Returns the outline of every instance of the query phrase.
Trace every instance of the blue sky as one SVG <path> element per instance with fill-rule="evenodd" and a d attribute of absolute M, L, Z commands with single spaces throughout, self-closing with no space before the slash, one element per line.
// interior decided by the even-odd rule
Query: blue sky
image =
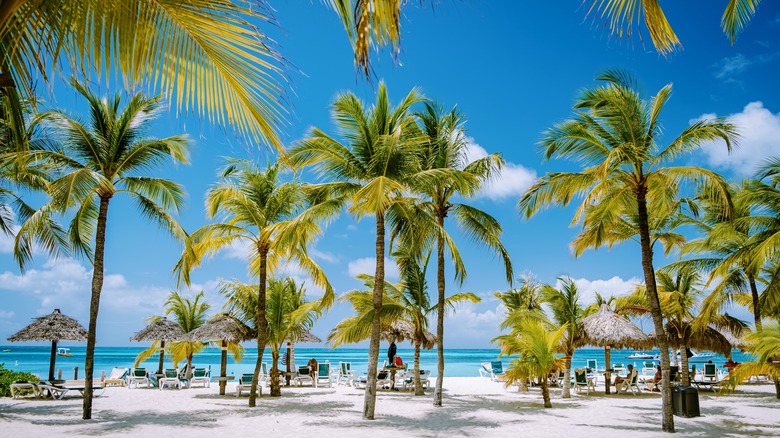
<path fill-rule="evenodd" d="M 402 45 L 398 64 L 385 52 L 374 58 L 377 79 L 384 80 L 395 103 L 416 85 L 428 97 L 450 107 L 456 105 L 465 115 L 473 156 L 500 151 L 508 162 L 502 177 L 470 203 L 494 215 L 504 225 L 504 243 L 510 253 L 516 274 L 529 273 L 546 283 L 554 283 L 559 275 L 568 275 L 576 279 L 586 303 L 596 290 L 603 295 L 628 293 L 641 276 L 639 247 L 629 243 L 611 250 L 589 251 L 575 260 L 568 247 L 578 228 L 571 228 L 572 209 L 553 208 L 529 220 L 521 220 L 515 206 L 520 195 L 540 174 L 573 168 L 566 162 L 543 162 L 537 148 L 542 132 L 569 116 L 578 91 L 595 85 L 593 78 L 606 69 L 627 69 L 637 76 L 648 98 L 667 83 L 673 83 L 673 94 L 661 119 L 669 140 L 694 120 L 709 115 L 729 117 L 742 131 L 741 147 L 728 156 L 722 144 L 712 145 L 685 160 L 696 165 L 710 167 L 735 180 L 752 174 L 755 164 L 776 151 L 780 131 L 780 92 L 775 82 L 780 68 L 780 4 L 763 1 L 753 21 L 731 46 L 719 28 L 722 3 L 700 0 L 664 4 L 668 17 L 683 43 L 683 49 L 665 57 L 654 51 L 645 30 L 629 39 L 612 38 L 599 22 L 585 16 L 580 0 L 560 2 L 444 2 L 421 9 L 413 1 L 402 14 Z M 334 133 L 328 108 L 337 92 L 350 90 L 372 103 L 376 86 L 359 79 L 352 65 L 352 53 L 338 18 L 318 1 L 273 1 L 281 30 L 264 25 L 293 67 L 289 72 L 289 123 L 282 134 L 287 144 L 303 137 L 312 125 Z M 161 313 L 165 296 L 176 286 L 171 269 L 181 253 L 176 243 L 153 225 L 142 222 L 126 199 L 117 198 L 111 205 L 107 237 L 106 276 L 98 325 L 98 345 L 133 345 L 127 339 L 144 326 L 145 317 Z M 10 253 L 12 241 L 2 235 L 0 249 L 0 343 L 35 317 L 57 308 L 87 324 L 91 267 L 85 260 L 50 260 L 41 253 L 24 273 L 20 273 Z M 185 132 L 193 139 L 191 166 L 167 167 L 159 173 L 185 185 L 190 197 L 179 218 L 190 232 L 206 223 L 202 199 L 225 155 L 264 161 L 274 158 L 270 151 L 249 147 L 222 130 L 194 117 L 177 116 L 174 108 L 157 120 L 152 134 L 159 137 Z M 448 348 L 490 348 L 503 312 L 492 292 L 507 290 L 501 263 L 483 249 L 457 238 L 470 276 L 461 288 L 453 283 L 449 265 L 448 292 L 471 291 L 483 297 L 482 303 L 462 306 L 448 318 L 445 343 Z M 373 218 L 357 222 L 345 213 L 329 227 L 311 251 L 339 294 L 362 285 L 352 276 L 373 270 Z M 214 289 L 220 278 L 248 280 L 241 247 L 236 247 L 222 253 L 192 273 L 193 291 L 204 289 L 215 313 L 224 302 Z M 84 115 L 85 103 L 59 81 L 44 98 L 51 105 Z M 314 333 L 324 339 L 332 326 L 352 312 L 349 304 L 337 303 L 315 326 Z M 114 93 L 119 89 L 96 85 L 101 91 Z M 748 313 L 737 308 L 734 312 L 747 320 Z M 287 268 L 288 274 L 301 276 L 294 267 Z M 657 255 L 657 267 L 669 261 Z M 312 298 L 321 292 L 309 287 Z"/>

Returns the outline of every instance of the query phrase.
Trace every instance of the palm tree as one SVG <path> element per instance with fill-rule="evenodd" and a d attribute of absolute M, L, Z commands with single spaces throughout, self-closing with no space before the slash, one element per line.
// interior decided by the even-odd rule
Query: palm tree
<path fill-rule="evenodd" d="M 181 281 L 189 284 L 189 273 L 202 262 L 203 258 L 213 255 L 232 243 L 243 242 L 249 245 L 249 273 L 258 280 L 258 297 L 255 313 L 258 354 L 249 401 L 250 408 L 256 405 L 256 389 L 267 339 L 266 297 L 267 279 L 283 261 L 293 260 L 318 284 L 326 290 L 321 302 L 322 306 L 330 306 L 333 301 L 333 290 L 323 271 L 308 255 L 307 246 L 321 231 L 318 222 L 336 214 L 342 204 L 338 201 L 317 199 L 313 202 L 307 186 L 299 181 L 282 182 L 280 176 L 283 167 L 278 163 L 268 165 L 264 171 L 260 171 L 255 164 L 248 161 L 231 159 L 220 173 L 222 180 L 208 191 L 206 203 L 207 217 L 219 219 L 216 223 L 205 225 L 192 234 L 192 248 L 185 250 L 175 269 Z"/>
<path fill-rule="evenodd" d="M 188 333 L 203 325 L 207 319 L 207 313 L 211 306 L 205 302 L 205 293 L 201 291 L 195 295 L 193 299 L 185 297 L 175 291 L 171 291 L 165 302 L 165 315 L 173 315 L 173 319 L 182 329 L 183 333 Z M 203 350 L 206 344 L 196 341 L 172 341 L 165 346 L 175 367 L 182 360 L 187 360 L 187 370 L 192 370 L 192 361 L 193 355 Z M 154 341 L 148 349 L 143 351 L 136 357 L 134 367 L 160 351 L 158 341 Z M 240 344 L 235 344 L 229 347 L 236 357 L 236 360 L 240 360 L 241 352 Z M 151 322 L 160 317 L 151 317 L 146 321 Z"/>
<path fill-rule="evenodd" d="M 279 279 L 271 279 L 269 283 L 266 315 L 268 326 L 268 337 L 273 359 L 271 374 L 271 396 L 280 396 L 280 377 L 278 364 L 282 345 L 287 340 L 298 340 L 301 334 L 310 330 L 320 313 L 320 302 L 307 302 L 305 298 L 305 288 L 296 284 L 290 277 Z"/>
<path fill-rule="evenodd" d="M 705 211 L 704 217 L 694 223 L 704 235 L 700 238 L 692 240 L 683 246 L 683 254 L 693 254 L 698 257 L 691 258 L 667 265 L 662 271 L 673 271 L 681 269 L 695 269 L 708 275 L 705 288 L 719 279 L 716 285 L 702 302 L 700 313 L 715 316 L 732 302 L 749 303 L 753 313 L 756 330 L 761 331 L 761 307 L 759 303 L 759 294 L 758 285 L 761 281 L 761 264 L 753 262 L 749 256 L 733 257 L 749 245 L 754 232 L 752 224 L 755 220 L 751 218 L 755 202 L 751 201 L 750 188 L 755 185 L 745 180 L 740 186 L 732 187 L 733 213 L 726 217 L 718 206 L 714 206 L 705 198 L 701 200 Z"/>
<path fill-rule="evenodd" d="M 307 138 L 295 144 L 290 151 L 290 161 L 298 166 L 313 166 L 323 176 L 330 178 L 331 182 L 318 184 L 320 189 L 341 195 L 343 199 L 349 198 L 351 202 L 350 211 L 359 219 L 366 215 L 374 215 L 376 224 L 375 261 L 375 282 L 372 305 L 375 310 L 369 346 L 368 369 L 368 379 L 365 392 L 363 419 L 373 419 L 376 401 L 376 382 L 382 302 L 382 286 L 385 282 L 384 262 L 385 258 L 385 222 L 388 214 L 392 217 L 392 206 L 404 201 L 409 178 L 419 170 L 419 161 L 415 153 L 421 140 L 415 123 L 409 112 L 411 106 L 423 100 L 416 89 L 411 90 L 397 107 L 391 108 L 385 84 L 380 82 L 375 104 L 369 109 L 352 93 L 343 93 L 338 96 L 332 106 L 332 113 L 347 144 L 343 144 L 316 127 Z"/>
<path fill-rule="evenodd" d="M 330 4 L 340 17 L 354 48 L 355 63 L 367 77 L 372 72 L 369 57 L 369 48 L 392 45 L 394 56 L 400 52 L 401 26 L 399 21 L 402 7 L 408 2 L 397 0 L 330 0 Z M 608 23 L 611 33 L 630 36 L 635 22 L 643 20 L 647 27 L 656 50 L 663 54 L 669 53 L 681 44 L 662 10 L 659 0 L 622 1 L 593 0 L 587 14 L 599 14 Z M 733 45 L 738 33 L 748 24 L 761 0 L 729 0 L 723 14 L 721 26 Z"/>
<path fill-rule="evenodd" d="M 717 120 L 696 121 L 664 148 L 657 144 L 662 127 L 658 118 L 671 93 L 671 84 L 664 87 L 649 101 L 642 99 L 632 84 L 633 79 L 627 74 L 619 71 L 608 71 L 599 77 L 606 85 L 583 92 L 574 108 L 579 111 L 574 118 L 557 125 L 546 133 L 541 143 L 546 160 L 555 157 L 571 159 L 585 166 L 581 172 L 548 173 L 537 181 L 519 200 L 521 213 L 529 217 L 550 204 L 568 205 L 575 196 L 583 196 L 583 201 L 575 215 L 574 222 L 582 220 L 584 229 L 609 230 L 615 216 L 636 216 L 635 222 L 640 242 L 642 266 L 655 332 L 660 342 L 662 371 L 668 382 L 669 358 L 664 332 L 663 319 L 656 288 L 648 204 L 667 213 L 673 210 L 681 184 L 692 183 L 701 191 L 711 194 L 728 213 L 731 204 L 727 184 L 720 176 L 706 169 L 688 166 L 663 166 L 672 160 L 699 147 L 705 141 L 723 139 L 729 149 L 737 136 L 733 125 Z M 663 431 L 674 431 L 670 386 L 663 385 Z M 592 240 L 579 248 L 598 247 L 613 242 L 602 233 L 592 233 Z"/>
<path fill-rule="evenodd" d="M 177 211 L 184 201 L 184 191 L 180 185 L 169 180 L 145 176 L 140 173 L 161 164 L 166 159 L 187 164 L 188 139 L 183 135 L 160 139 L 143 137 L 147 123 L 160 107 L 160 98 L 146 98 L 140 93 L 134 95 L 124 108 L 120 109 L 120 95 L 105 101 L 74 80 L 72 85 L 89 103 L 91 120 L 87 126 L 59 111 L 48 112 L 43 116 L 59 136 L 61 149 L 31 152 L 40 161 L 60 166 L 59 174 L 48 186 L 50 201 L 39 210 L 40 214 L 31 215 L 21 227 L 16 240 L 15 255 L 21 266 L 31 257 L 31 242 L 43 217 L 49 213 L 75 210 L 69 227 L 70 241 L 76 253 L 90 258 L 93 262 L 93 271 L 87 344 L 85 363 L 85 382 L 83 418 L 90 419 L 92 411 L 92 388 L 97 321 L 104 274 L 104 258 L 109 204 L 116 194 L 126 194 L 138 205 L 144 217 L 155 222 L 183 242 L 187 236 L 168 211 Z"/>
<path fill-rule="evenodd" d="M 742 382 L 746 381 L 750 377 L 756 375 L 766 375 L 772 378 L 774 382 L 776 391 L 776 398 L 780 400 L 780 365 L 777 364 L 777 358 L 780 357 L 780 330 L 777 325 L 764 327 L 762 331 L 752 333 L 746 337 L 749 344 L 747 351 L 752 354 L 755 360 L 751 362 L 747 362 L 740 364 L 731 372 L 726 386 L 733 389 Z"/>
<path fill-rule="evenodd" d="M 536 378 L 540 381 L 545 408 L 552 408 L 550 399 L 548 377 L 550 373 L 562 367 L 563 359 L 556 356 L 560 343 L 568 328 L 565 324 L 556 330 L 549 331 L 541 321 L 525 320 L 513 330 L 513 334 L 503 335 L 493 339 L 501 348 L 501 355 L 508 355 L 519 354 L 521 358 L 512 360 L 506 372 L 507 379 L 506 384 L 508 386 L 517 381 L 523 381 Z"/>
<path fill-rule="evenodd" d="M 472 241 L 482 244 L 501 258 L 504 263 L 507 282 L 511 285 L 513 276 L 510 258 L 500 239 L 502 228 L 499 222 L 486 212 L 466 204 L 453 202 L 455 198 L 468 198 L 474 196 L 484 184 L 499 171 L 504 162 L 498 153 L 469 162 L 467 154 L 468 143 L 463 129 L 463 116 L 454 109 L 445 113 L 440 106 L 426 103 L 424 110 L 416 115 L 420 121 L 423 133 L 427 140 L 420 152 L 422 170 L 413 180 L 413 190 L 428 199 L 417 206 L 417 210 L 435 221 L 436 227 L 426 227 L 418 223 L 411 228 L 418 231 L 417 236 L 410 238 L 412 242 L 436 244 L 437 270 L 437 333 L 438 371 L 434 396 L 434 406 L 442 406 L 443 399 L 445 286 L 445 248 L 449 251 L 455 267 L 455 280 L 461 285 L 467 274 L 457 246 L 445 231 L 445 218 L 453 215 L 459 227 Z M 429 236 L 418 236 L 424 230 L 429 230 Z"/>
<path fill-rule="evenodd" d="M 283 58 L 275 49 L 273 42 L 257 27 L 257 22 L 274 23 L 270 9 L 246 0 L 218 1 L 186 0 L 171 2 L 144 0 L 91 0 L 74 2 L 65 0 L 13 0 L 0 2 L 0 44 L 4 58 L 0 73 L 0 87 L 19 87 L 21 95 L 26 98 L 32 97 L 32 85 L 39 74 L 46 82 L 52 79 L 51 71 L 59 64 L 70 65 L 86 77 L 91 70 L 104 77 L 114 72 L 129 88 L 147 82 L 152 90 L 159 90 L 182 111 L 194 110 L 198 115 L 250 136 L 252 140 L 272 145 L 281 151 L 281 142 L 276 132 L 283 119 L 280 106 Z"/>
<path fill-rule="evenodd" d="M 557 289 L 551 285 L 545 285 L 541 291 L 543 299 L 551 309 L 554 322 L 559 326 L 567 328 L 563 336 L 561 346 L 564 351 L 563 363 L 564 377 L 564 382 L 569 382 L 571 378 L 571 360 L 575 350 L 575 345 L 578 339 L 579 326 L 581 321 L 587 314 L 579 303 L 580 298 L 575 281 L 569 277 L 559 277 L 558 279 L 561 284 L 561 288 Z M 570 385 L 563 384 L 562 398 L 570 398 Z"/>

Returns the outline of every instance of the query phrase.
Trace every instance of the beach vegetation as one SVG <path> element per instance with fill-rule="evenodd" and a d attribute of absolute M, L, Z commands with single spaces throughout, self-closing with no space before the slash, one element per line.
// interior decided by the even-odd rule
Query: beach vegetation
<path fill-rule="evenodd" d="M 447 250 L 454 266 L 454 280 L 461 285 L 468 274 L 456 243 L 445 230 L 445 219 L 451 217 L 470 241 L 484 246 L 502 261 L 508 284 L 512 283 L 513 272 L 510 256 L 501 241 L 502 226 L 491 214 L 462 202 L 478 194 L 492 178 L 498 175 L 505 160 L 497 153 L 469 161 L 469 150 L 470 144 L 465 132 L 464 116 L 454 108 L 447 112 L 439 105 L 425 101 L 423 110 L 414 114 L 419 121 L 424 141 L 418 151 L 421 168 L 419 173 L 411 180 L 411 190 L 425 199 L 415 204 L 412 216 L 417 223 L 406 227 L 414 237 L 406 239 L 405 245 L 419 245 L 436 250 L 437 294 L 436 334 L 438 357 L 434 401 L 434 406 L 442 406 L 443 399 L 444 353 L 444 317 L 446 310 L 445 254 Z M 425 218 L 432 220 L 433 224 L 425 225 Z"/>
<path fill-rule="evenodd" d="M 754 376 L 762 376 L 773 380 L 776 392 L 776 398 L 780 401 L 780 329 L 776 323 L 765 327 L 761 330 L 749 334 L 745 337 L 748 344 L 747 351 L 753 354 L 755 360 L 739 364 L 732 370 L 726 383 L 724 389 L 728 391 L 732 391 L 743 382 Z"/>
<path fill-rule="evenodd" d="M 281 178 L 285 169 L 281 163 L 268 164 L 262 171 L 255 163 L 246 160 L 228 159 L 228 164 L 219 172 L 220 181 L 207 191 L 206 210 L 208 218 L 217 220 L 194 231 L 191 237 L 191 247 L 186 248 L 174 269 L 180 280 L 189 285 L 191 271 L 202 263 L 205 258 L 210 257 L 233 244 L 244 243 L 247 247 L 249 274 L 257 280 L 258 296 L 254 316 L 258 354 L 248 406 L 255 407 L 257 392 L 256 388 L 263 359 L 263 353 L 268 341 L 266 309 L 268 278 L 285 262 L 293 261 L 312 278 L 313 282 L 324 289 L 325 293 L 319 303 L 323 307 L 329 307 L 334 299 L 333 289 L 323 271 L 309 255 L 308 246 L 321 232 L 320 223 L 334 216 L 340 210 L 342 203 L 339 199 L 323 197 L 323 192 L 313 192 L 308 185 L 294 179 L 286 181 Z"/>
<path fill-rule="evenodd" d="M 295 167 L 312 166 L 320 176 L 329 180 L 315 185 L 317 189 L 333 194 L 350 203 L 349 210 L 358 220 L 368 215 L 374 216 L 376 225 L 374 289 L 372 300 L 374 311 L 369 347 L 368 376 L 365 393 L 363 419 L 373 419 L 376 402 L 376 381 L 379 350 L 383 287 L 385 283 L 386 223 L 388 216 L 392 220 L 393 206 L 407 201 L 410 178 L 419 171 L 420 165 L 416 152 L 421 141 L 419 130 L 411 113 L 411 107 L 424 100 L 417 89 L 412 89 L 396 107 L 391 106 L 385 84 L 380 82 L 375 103 L 369 108 L 353 93 L 347 92 L 339 94 L 332 105 L 332 114 L 345 144 L 315 126 L 306 138 L 294 144 L 289 152 L 289 158 Z"/>
<path fill-rule="evenodd" d="M 530 217 L 549 205 L 567 206 L 574 198 L 583 200 L 574 214 L 573 224 L 581 224 L 591 238 L 577 245 L 574 256 L 578 256 L 586 249 L 612 245 L 625 239 L 625 234 L 615 235 L 603 232 L 615 224 L 615 217 L 633 218 L 628 223 L 635 223 L 641 250 L 641 262 L 651 316 L 661 352 L 661 365 L 664 378 L 668 381 L 670 363 L 661 308 L 659 302 L 653 263 L 653 244 L 650 212 L 657 210 L 672 211 L 681 190 L 689 185 L 694 191 L 706 193 L 722 207 L 725 215 L 731 211 L 731 200 L 728 185 L 719 174 L 700 167 L 672 165 L 672 161 L 699 148 L 706 141 L 722 140 L 729 150 L 737 137 L 735 126 L 720 119 L 699 120 L 693 123 L 664 147 L 658 144 L 662 128 L 660 117 L 671 93 L 671 84 L 666 85 L 648 101 L 642 98 L 631 75 L 623 71 L 609 70 L 597 77 L 604 85 L 583 91 L 574 106 L 576 117 L 557 124 L 546 132 L 541 142 L 541 149 L 545 159 L 559 158 L 573 160 L 583 168 L 578 172 L 550 172 L 540 178 L 520 199 L 519 206 L 522 216 Z M 663 385 L 662 430 L 674 432 L 670 385 Z"/>
<path fill-rule="evenodd" d="M 40 380 L 36 376 L 28 372 L 23 372 L 15 371 L 5 368 L 4 363 L 0 363 L 0 397 L 11 397 L 10 385 L 17 382 L 29 382 L 36 383 Z"/>
<path fill-rule="evenodd" d="M 146 175 L 149 170 L 167 161 L 187 164 L 189 140 L 184 134 L 160 139 L 145 136 L 149 123 L 159 112 L 162 103 L 159 97 L 147 98 L 141 93 L 134 94 L 122 109 L 120 94 L 106 100 L 93 93 L 74 79 L 71 86 L 89 102 L 89 121 L 85 123 L 58 109 L 41 114 L 55 148 L 30 151 L 30 158 L 58 168 L 47 188 L 49 201 L 29 216 L 21 226 L 15 242 L 14 255 L 22 266 L 31 259 L 33 241 L 47 240 L 46 231 L 52 216 L 72 212 L 67 243 L 76 255 L 84 256 L 92 261 L 93 268 L 85 367 L 85 385 L 83 411 L 83 419 L 90 419 L 92 414 L 92 393 L 97 320 L 104 277 L 104 259 L 109 206 L 115 195 L 126 195 L 138 208 L 144 219 L 154 222 L 181 242 L 187 241 L 187 236 L 172 214 L 183 205 L 185 192 L 180 185 L 170 180 Z"/>
<path fill-rule="evenodd" d="M 557 355 L 562 340 L 568 328 L 566 324 L 556 329 L 549 329 L 542 321 L 524 320 L 514 329 L 512 334 L 502 335 L 493 339 L 501 349 L 501 355 L 519 355 L 520 357 L 511 360 L 506 372 L 506 386 L 521 382 L 527 379 L 535 379 L 540 386 L 545 408 L 552 408 L 549 390 L 549 383 L 548 378 L 551 372 L 562 369 L 564 360 Z"/>

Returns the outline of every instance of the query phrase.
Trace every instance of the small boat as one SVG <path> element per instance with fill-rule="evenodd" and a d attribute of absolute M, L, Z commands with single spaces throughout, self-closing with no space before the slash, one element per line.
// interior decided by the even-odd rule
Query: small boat
<path fill-rule="evenodd" d="M 6 349 L 2 350 L 2 352 L 11 352 L 11 350 L 9 349 Z"/>
<path fill-rule="evenodd" d="M 58 348 L 57 351 L 57 355 L 60 356 L 68 357 L 72 357 L 73 355 L 74 354 L 70 353 L 68 348 Z"/>
<path fill-rule="evenodd" d="M 626 357 L 629 359 L 654 359 L 655 357 L 654 355 L 646 352 L 636 352 Z"/>

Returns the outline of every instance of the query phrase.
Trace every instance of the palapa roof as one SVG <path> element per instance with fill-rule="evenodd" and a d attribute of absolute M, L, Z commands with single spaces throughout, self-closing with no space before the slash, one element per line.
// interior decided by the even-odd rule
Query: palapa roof
<path fill-rule="evenodd" d="M 18 332 L 6 339 L 11 342 L 28 341 L 52 341 L 65 340 L 86 341 L 88 332 L 78 321 L 61 313 L 59 309 L 55 309 L 51 314 L 36 318 L 33 322 Z"/>
<path fill-rule="evenodd" d="M 404 320 L 395 320 L 388 324 L 386 324 L 381 327 L 380 338 L 389 341 L 407 341 L 414 342 L 415 329 L 413 324 Z M 436 342 L 436 337 L 431 333 L 426 330 L 423 332 L 422 347 L 426 349 L 432 349 Z"/>
<path fill-rule="evenodd" d="M 319 343 L 323 341 L 308 330 L 303 331 L 297 332 L 288 337 L 287 342 L 298 343 Z"/>
<path fill-rule="evenodd" d="M 645 348 L 651 344 L 649 337 L 638 327 L 626 318 L 616 313 L 603 303 L 597 312 L 583 319 L 580 324 L 578 336 L 579 339 L 578 346 L 586 345 L 619 348 Z"/>
<path fill-rule="evenodd" d="M 219 341 L 223 340 L 231 342 L 239 342 L 255 338 L 255 332 L 245 324 L 233 316 L 227 313 L 221 313 L 211 318 L 202 326 L 190 332 L 188 338 L 193 341 Z"/>
<path fill-rule="evenodd" d="M 165 317 L 161 317 L 150 324 L 130 338 L 131 341 L 177 341 L 186 339 L 186 335 L 180 325 L 174 321 L 169 320 Z"/>
<path fill-rule="evenodd" d="M 712 327 L 708 327 L 703 331 L 693 331 L 690 325 L 686 325 L 684 334 L 688 339 L 687 346 L 697 350 L 709 351 L 728 356 L 730 355 L 732 348 L 737 348 L 724 334 Z M 677 333 L 672 323 L 665 324 L 665 330 L 670 343 L 675 344 L 676 342 Z M 652 343 L 657 346 L 657 342 L 655 342 L 655 335 L 651 335 Z"/>

